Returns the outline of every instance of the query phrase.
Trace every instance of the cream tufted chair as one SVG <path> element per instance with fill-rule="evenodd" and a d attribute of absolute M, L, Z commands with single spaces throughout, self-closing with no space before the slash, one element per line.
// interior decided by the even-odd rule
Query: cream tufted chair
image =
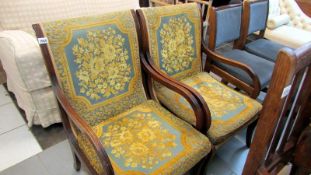
<path fill-rule="evenodd" d="M 265 34 L 266 38 L 270 39 L 293 48 L 297 48 L 306 43 L 311 41 L 311 18 L 304 14 L 295 1 L 296 0 L 269 0 L 269 10 L 268 27 Z"/>
<path fill-rule="evenodd" d="M 81 16 L 86 16 L 109 12 L 118 10 L 139 8 L 139 0 L 129 0 L 125 1 L 121 0 L 69 0 L 26 0 L 28 1 L 20 0 L 0 0 L 0 59 L 7 76 L 7 83 L 8 89 L 14 93 L 19 107 L 25 111 L 29 126 L 34 124 L 46 127 L 54 123 L 61 122 L 56 100 L 51 87 L 51 83 L 48 76 L 38 44 L 31 26 L 33 23 L 44 22 L 67 18 L 71 18 Z"/>

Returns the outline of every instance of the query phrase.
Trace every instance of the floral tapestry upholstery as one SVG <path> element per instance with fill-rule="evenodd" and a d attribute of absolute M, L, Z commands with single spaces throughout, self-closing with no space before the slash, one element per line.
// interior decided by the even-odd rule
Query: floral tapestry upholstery
<path fill-rule="evenodd" d="M 195 130 L 192 126 L 176 117 L 170 113 L 154 101 L 150 100 L 127 111 L 105 121 L 92 128 L 93 129 L 105 148 L 113 167 L 115 174 L 120 175 L 128 175 L 151 174 L 155 175 L 162 174 L 173 175 L 182 174 L 186 172 L 204 157 L 211 149 L 211 144 L 207 137 Z"/>
<path fill-rule="evenodd" d="M 211 113 L 212 121 L 211 126 L 207 134 L 212 142 L 212 143 L 216 144 L 222 142 L 230 134 L 248 122 L 255 120 L 256 114 L 260 111 L 262 107 L 260 103 L 255 100 L 248 97 L 224 85 L 212 77 L 206 72 L 202 72 L 190 77 L 180 81 L 190 86 L 196 90 L 201 94 L 208 105 Z M 160 101 L 168 108 L 173 112 L 191 124 L 195 125 L 195 116 L 192 109 L 190 105 L 183 97 L 176 93 L 164 87 L 157 89 L 157 94 Z"/>
<path fill-rule="evenodd" d="M 143 15 L 145 19 L 148 34 L 149 48 L 151 57 L 158 68 L 167 74 L 177 79 L 188 77 L 196 73 L 201 71 L 201 20 L 201 15 L 199 9 L 195 3 L 188 4 L 142 9 Z"/>
<path fill-rule="evenodd" d="M 86 17 L 63 20 L 42 24 L 45 35 L 48 39 L 53 62 L 59 83 L 65 94 L 74 108 L 89 124 L 93 126 L 106 119 L 122 112 L 145 101 L 146 98 L 142 84 L 139 58 L 138 41 L 134 20 L 130 11 L 122 11 L 91 17 Z"/>

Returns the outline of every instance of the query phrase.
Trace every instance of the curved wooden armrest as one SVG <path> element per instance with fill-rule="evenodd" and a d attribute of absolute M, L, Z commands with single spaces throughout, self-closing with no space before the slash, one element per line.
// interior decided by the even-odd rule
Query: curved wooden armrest
<path fill-rule="evenodd" d="M 141 54 L 141 60 L 143 68 L 148 75 L 148 77 L 160 83 L 168 88 L 184 97 L 189 103 L 191 105 L 195 115 L 196 119 L 196 124 L 195 128 L 204 134 L 206 134 L 206 133 L 210 127 L 211 123 L 211 117 L 210 112 L 206 103 L 202 96 L 192 88 L 171 78 L 163 73 L 155 67 L 155 65 L 151 63 L 146 60 L 143 54 Z"/>
<path fill-rule="evenodd" d="M 90 127 L 79 115 L 72 107 L 60 88 L 56 82 L 53 87 L 53 90 L 59 102 L 66 113 L 67 115 L 75 126 L 85 135 L 92 145 L 102 165 L 102 166 L 107 174 L 112 175 L 114 174 L 112 166 L 108 156 L 103 146 L 98 138 Z M 76 140 L 73 141 L 77 142 Z"/>
<path fill-rule="evenodd" d="M 244 73 L 245 71 L 252 80 L 252 84 L 249 86 L 252 86 L 255 90 L 258 89 L 254 94 L 259 94 L 261 88 L 260 81 L 257 75 L 252 69 L 252 68 L 245 64 L 237 61 L 226 58 L 207 48 L 205 44 L 202 44 L 202 51 L 207 55 L 207 59 L 211 59 L 211 61 L 216 61 L 232 66 L 244 71 Z M 205 72 L 207 69 L 207 64 L 209 63 L 206 63 L 205 66 Z M 244 83 L 248 84 L 249 83 L 243 82 Z M 241 82 L 243 81 L 241 80 L 240 80 Z"/>

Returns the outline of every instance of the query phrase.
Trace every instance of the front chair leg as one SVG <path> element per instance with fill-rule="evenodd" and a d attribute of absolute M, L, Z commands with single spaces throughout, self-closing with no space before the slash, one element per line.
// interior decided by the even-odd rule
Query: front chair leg
<path fill-rule="evenodd" d="M 76 171 L 80 171 L 81 167 L 81 162 L 76 154 L 76 153 L 73 152 L 72 154 L 73 154 L 74 163 L 74 167 Z"/>
<path fill-rule="evenodd" d="M 246 145 L 249 149 L 252 141 L 252 137 L 257 124 L 257 121 L 259 120 L 257 120 L 253 122 L 247 127 L 246 136 Z"/>
<path fill-rule="evenodd" d="M 192 175 L 201 175 L 205 174 L 205 171 L 206 167 L 211 160 L 214 156 L 216 152 L 215 148 L 213 147 L 215 146 L 213 146 L 210 153 L 201 160 L 192 170 L 193 170 L 192 173 L 193 171 Z"/>

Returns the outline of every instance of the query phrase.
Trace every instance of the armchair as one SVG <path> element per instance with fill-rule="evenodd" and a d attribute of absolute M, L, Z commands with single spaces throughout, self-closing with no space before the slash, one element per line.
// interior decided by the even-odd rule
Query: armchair
<path fill-rule="evenodd" d="M 267 87 L 271 78 L 272 72 L 274 67 L 274 63 L 263 58 L 242 50 L 238 49 L 238 40 L 241 36 L 241 20 L 242 8 L 240 4 L 236 5 L 232 5 L 218 8 L 213 8 L 210 10 L 209 27 L 210 27 L 209 34 L 209 41 L 207 51 L 207 59 L 206 70 L 216 73 L 223 79 L 223 82 L 229 82 L 233 84 L 238 88 L 248 93 L 251 97 L 256 98 L 261 90 Z M 233 49 L 218 54 L 215 50 L 220 45 L 230 41 L 235 41 Z M 257 27 L 256 25 L 251 27 Z"/>
<path fill-rule="evenodd" d="M 41 42 L 40 46 L 45 59 L 46 66 L 52 81 L 52 85 L 58 101 L 67 135 L 70 141 L 76 162 L 75 167 L 79 171 L 81 159 L 86 164 L 91 174 L 116 174 L 120 175 L 129 174 L 183 174 L 200 162 L 204 163 L 212 147 L 207 137 L 200 133 L 190 125 L 176 117 L 158 104 L 155 100 L 147 98 L 144 90 L 140 63 L 139 40 L 137 34 L 137 24 L 133 17 L 134 11 L 127 10 L 102 15 L 61 20 L 33 25 L 39 41 L 43 39 L 49 43 Z M 202 120 L 199 104 L 196 99 L 187 89 L 166 81 L 160 75 L 151 77 L 165 86 L 182 94 L 194 108 L 198 120 Z M 203 166 L 198 165 L 197 170 L 202 175 Z"/>
<path fill-rule="evenodd" d="M 297 48 L 311 41 L 311 18 L 305 15 L 294 0 L 269 0 L 269 12 L 268 23 L 277 24 L 275 25 L 268 25 L 265 34 L 265 38 L 269 39 L 274 41 L 292 48 Z"/>
<path fill-rule="evenodd" d="M 36 41 L 34 33 L 31 25 L 35 23 L 55 20 L 73 17 L 84 16 L 123 9 L 139 8 L 139 4 L 138 0 L 116 0 L 112 1 L 106 0 L 94 0 L 90 1 L 86 0 L 47 0 L 43 1 L 35 0 L 16 0 L 8 1 L 2 0 L 0 7 L 0 60 L 6 74 L 8 90 L 13 92 L 17 100 L 18 106 L 24 110 L 26 115 L 27 121 L 29 126 L 36 125 L 41 125 L 47 128 L 50 124 L 61 122 L 56 100 L 51 87 L 51 83 L 47 73 L 39 47 Z"/>
<path fill-rule="evenodd" d="M 205 50 L 202 46 L 202 20 L 200 11 L 197 5 L 192 3 L 165 7 L 160 7 L 141 9 L 137 10 L 137 12 L 143 33 L 143 49 L 147 56 L 146 61 L 156 74 L 160 75 L 164 78 L 185 88 L 200 99 L 203 111 L 210 111 L 210 115 L 206 114 L 206 118 L 211 121 L 211 128 L 206 128 L 205 133 L 214 145 L 222 143 L 240 129 L 249 125 L 256 120 L 256 114 L 260 111 L 261 106 L 257 101 L 237 92 L 217 81 L 206 72 L 202 70 L 202 57 L 201 52 Z M 156 82 L 148 81 L 149 92 L 158 98 L 161 103 L 180 118 L 195 126 L 197 121 L 191 109 L 191 105 L 182 97 L 169 89 L 160 85 Z"/>
<path fill-rule="evenodd" d="M 268 6 L 269 8 L 268 0 L 263 0 L 251 1 L 245 0 L 243 3 L 242 23 L 241 36 L 237 44 L 237 48 L 244 49 L 250 53 L 266 59 L 270 61 L 275 62 L 279 51 L 286 46 L 277 43 L 263 38 L 266 27 L 267 20 L 268 14 Z M 256 40 L 247 43 L 247 36 L 255 32 L 259 32 L 259 35 L 256 36 Z"/>

